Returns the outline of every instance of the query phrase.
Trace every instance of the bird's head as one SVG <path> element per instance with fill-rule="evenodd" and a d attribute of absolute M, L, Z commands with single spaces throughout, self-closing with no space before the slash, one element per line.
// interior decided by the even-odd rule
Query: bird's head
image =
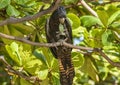
<path fill-rule="evenodd" d="M 62 25 L 64 23 L 66 16 L 66 11 L 64 7 L 63 6 L 59 6 L 53 13 L 53 15 L 57 17 L 58 20 L 59 18 L 59 21 Z"/>

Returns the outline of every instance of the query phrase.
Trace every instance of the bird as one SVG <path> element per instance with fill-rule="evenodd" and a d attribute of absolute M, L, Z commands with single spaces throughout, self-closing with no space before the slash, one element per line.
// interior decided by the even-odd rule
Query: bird
<path fill-rule="evenodd" d="M 49 19 L 47 19 L 45 27 L 45 31 L 46 37 L 48 43 L 52 43 L 64 41 L 71 44 L 73 43 L 72 38 L 72 28 L 70 23 L 69 20 L 66 15 L 66 11 L 64 7 L 65 6 L 59 6 L 51 15 Z M 50 49 L 53 55 L 56 59 L 58 59 L 59 68 L 60 76 L 60 81 L 61 85 L 71 85 L 73 84 L 73 80 L 75 75 L 74 67 L 72 62 L 71 55 L 72 48 L 67 47 L 63 46 L 58 46 L 54 47 L 50 47 Z"/>

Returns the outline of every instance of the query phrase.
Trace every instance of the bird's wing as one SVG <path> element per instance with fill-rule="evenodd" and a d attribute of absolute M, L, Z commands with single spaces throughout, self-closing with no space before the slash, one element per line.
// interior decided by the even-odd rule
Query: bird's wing
<path fill-rule="evenodd" d="M 55 42 L 54 38 L 53 37 L 52 35 L 51 37 L 49 24 L 49 19 L 47 19 L 45 27 L 46 34 L 46 38 L 48 43 L 52 43 Z M 50 47 L 50 49 L 52 52 L 52 53 L 55 57 L 56 58 L 57 58 L 56 47 Z"/>
<path fill-rule="evenodd" d="M 72 44 L 73 43 L 72 38 L 72 28 L 68 19 L 66 17 L 65 22 L 66 28 L 68 32 L 67 34 L 69 35 L 69 39 L 72 41 L 68 42 Z"/>

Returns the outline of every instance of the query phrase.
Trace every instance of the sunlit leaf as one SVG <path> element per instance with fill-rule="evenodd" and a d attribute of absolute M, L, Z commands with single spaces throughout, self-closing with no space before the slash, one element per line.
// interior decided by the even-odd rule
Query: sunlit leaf
<path fill-rule="evenodd" d="M 36 49 L 33 54 L 34 54 L 34 56 L 41 60 L 45 65 L 47 65 L 46 62 L 45 56 L 42 55 L 44 54 L 39 53 Z"/>
<path fill-rule="evenodd" d="M 33 32 L 34 28 L 33 30 L 32 26 L 29 26 L 19 23 L 15 24 L 13 24 L 12 23 L 11 28 L 13 28 L 19 31 L 23 34 L 28 34 L 32 32 Z"/>
<path fill-rule="evenodd" d="M 111 15 L 109 19 L 108 20 L 107 26 L 108 25 L 109 25 L 113 23 L 113 21 L 117 20 L 115 19 L 120 19 L 120 10 Z"/>
<path fill-rule="evenodd" d="M 76 52 L 73 52 L 72 55 L 73 58 L 72 58 L 74 66 L 77 67 L 81 67 L 83 65 L 84 61 L 84 59 L 82 55 Z"/>
<path fill-rule="evenodd" d="M 20 32 L 22 31 L 19 31 L 16 29 L 11 25 L 8 26 L 8 27 L 11 35 L 16 36 L 22 36 L 20 37 L 25 36 Z"/>
<path fill-rule="evenodd" d="M 73 29 L 74 29 L 80 26 L 80 21 L 79 17 L 72 13 L 70 13 L 66 15 L 70 18 L 71 22 L 72 20 L 72 25 Z"/>
<path fill-rule="evenodd" d="M 48 69 L 43 70 L 39 71 L 38 76 L 39 78 L 43 80 L 46 79 L 46 78 L 48 74 Z"/>
<path fill-rule="evenodd" d="M 90 31 L 90 35 L 92 35 L 91 38 L 94 42 L 94 46 L 92 47 L 98 48 L 103 46 L 102 41 L 102 35 L 104 31 L 105 30 L 97 29 L 91 29 Z M 98 37 L 98 35 L 99 35 L 99 36 Z"/>
<path fill-rule="evenodd" d="M 18 65 L 22 65 L 22 63 L 21 58 L 19 53 L 18 44 L 14 42 L 10 45 L 6 45 L 6 50 L 7 50 L 9 54 L 12 59 L 13 61 L 14 59 L 14 63 L 15 61 Z"/>
<path fill-rule="evenodd" d="M 32 85 L 30 82 L 25 80 L 26 79 L 21 78 L 20 80 L 20 84 L 23 85 Z"/>
<path fill-rule="evenodd" d="M 97 10 L 97 13 L 102 23 L 106 28 L 107 26 L 107 25 L 109 17 L 106 11 L 104 10 Z"/>
<path fill-rule="evenodd" d="M 15 0 L 16 3 L 20 4 L 24 4 L 28 2 L 29 1 L 31 0 Z"/>
<path fill-rule="evenodd" d="M 24 69 L 29 73 L 33 75 L 37 74 L 40 70 L 42 67 L 41 68 L 42 62 L 41 61 L 35 58 L 32 59 L 28 61 L 30 62 L 28 62 L 24 65 Z M 44 67 L 45 69 L 45 66 Z"/>
<path fill-rule="evenodd" d="M 111 31 L 109 30 L 107 31 L 105 31 L 102 35 L 102 44 L 104 45 L 108 45 L 108 46 L 112 44 L 109 40 L 108 42 L 109 35 L 110 37 Z"/>
<path fill-rule="evenodd" d="M 60 83 L 59 79 L 60 81 L 59 74 L 54 72 L 53 74 L 52 72 L 52 80 L 55 85 L 60 85 Z"/>
<path fill-rule="evenodd" d="M 98 25 L 97 24 L 102 26 L 103 25 L 99 19 L 99 18 L 92 16 L 83 16 L 79 19 L 81 19 L 81 24 L 82 22 L 83 26 L 88 27 L 90 27 L 94 25 Z"/>
<path fill-rule="evenodd" d="M 66 3 L 64 4 L 76 3 L 78 1 L 76 0 L 62 0 Z"/>
<path fill-rule="evenodd" d="M 11 16 L 18 16 L 20 13 L 14 6 L 10 5 L 8 5 L 7 10 L 6 10 L 8 15 Z"/>
<path fill-rule="evenodd" d="M 10 0 L 0 0 L 0 9 L 4 8 L 8 5 L 10 4 Z"/>
<path fill-rule="evenodd" d="M 8 26 L 6 24 L 2 29 L 1 27 L 1 32 L 5 33 L 6 34 L 10 35 L 10 31 Z M 12 40 L 4 39 L 6 38 L 1 38 L 4 43 L 7 44 L 11 44 L 12 42 Z"/>
<path fill-rule="evenodd" d="M 109 4 L 111 5 L 108 5 L 108 9 L 106 11 L 110 17 L 113 13 L 114 13 L 119 10 L 119 8 L 113 4 Z"/>
<path fill-rule="evenodd" d="M 118 40 L 120 43 L 120 34 L 116 33 L 118 32 L 113 31 L 113 33 L 112 31 L 113 35 L 117 41 Z"/>

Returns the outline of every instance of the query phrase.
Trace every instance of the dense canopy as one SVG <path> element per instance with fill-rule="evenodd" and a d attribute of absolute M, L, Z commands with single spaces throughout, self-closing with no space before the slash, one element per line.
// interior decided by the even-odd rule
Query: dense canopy
<path fill-rule="evenodd" d="M 35 84 L 36 85 L 60 85 L 60 79 L 59 72 L 58 63 L 57 59 L 55 59 L 50 51 L 49 47 L 54 47 L 62 45 L 73 49 L 72 52 L 72 59 L 74 66 L 75 72 L 75 76 L 73 81 L 73 85 L 119 85 L 120 83 L 120 25 L 120 4 L 119 0 L 0 0 L 0 85 L 31 85 Z M 50 17 L 51 13 L 59 6 L 64 6 L 67 12 L 67 17 L 72 27 L 73 37 L 73 44 L 69 44 L 65 42 L 47 43 L 46 39 L 45 30 L 45 26 L 46 20 Z"/>

